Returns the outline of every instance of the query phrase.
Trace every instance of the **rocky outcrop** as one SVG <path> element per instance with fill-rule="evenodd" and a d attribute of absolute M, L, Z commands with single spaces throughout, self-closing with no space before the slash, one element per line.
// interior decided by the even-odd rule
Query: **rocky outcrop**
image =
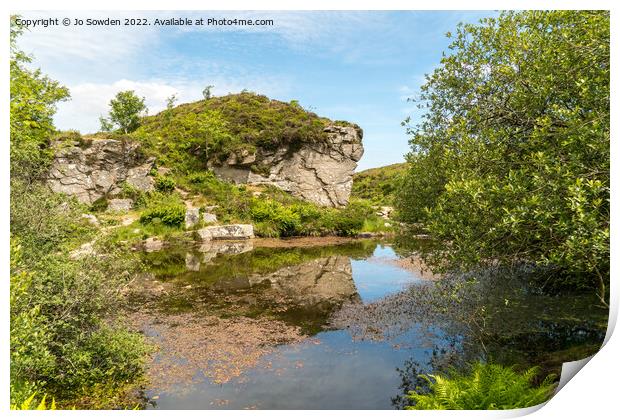
<path fill-rule="evenodd" d="M 209 161 L 209 166 L 219 178 L 241 184 L 264 185 L 273 185 L 298 197 L 323 206 L 338 207 L 345 206 L 348 202 L 351 190 L 353 173 L 363 154 L 362 138 L 363 132 L 358 126 L 329 125 L 324 130 L 326 137 L 325 141 L 284 146 L 274 150 L 259 149 L 253 153 L 246 151 L 231 155 L 225 162 Z"/>
<path fill-rule="evenodd" d="M 69 144 L 65 142 L 54 144 L 55 156 L 48 178 L 48 185 L 55 192 L 64 193 L 75 196 L 81 202 L 91 204 L 99 198 L 113 196 L 121 192 L 121 184 L 125 182 L 142 191 L 151 191 L 154 187 L 153 178 L 149 175 L 154 163 L 154 158 L 147 158 L 141 154 L 136 143 L 110 139 L 83 139 Z"/>

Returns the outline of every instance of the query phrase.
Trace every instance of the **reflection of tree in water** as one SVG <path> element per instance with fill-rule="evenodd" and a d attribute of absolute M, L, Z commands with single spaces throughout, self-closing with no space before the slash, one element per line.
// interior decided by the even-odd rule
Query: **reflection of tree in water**
<path fill-rule="evenodd" d="M 407 397 L 409 391 L 415 390 L 420 393 L 424 394 L 430 392 L 429 382 L 420 375 L 432 373 L 445 372 L 452 368 L 460 368 L 464 360 L 459 356 L 458 345 L 453 337 L 450 341 L 442 346 L 434 346 L 429 364 L 424 364 L 412 357 L 404 363 L 402 368 L 397 366 L 396 370 L 401 380 L 399 387 L 400 391 L 397 395 L 391 398 L 391 403 L 394 408 L 399 409 L 403 409 L 412 403 Z"/>
<path fill-rule="evenodd" d="M 593 354 L 603 341 L 607 322 L 607 310 L 599 306 L 595 295 L 585 293 L 550 296 L 533 287 L 530 282 L 532 270 L 526 266 L 516 270 L 494 268 L 465 274 L 445 276 L 442 280 L 415 285 L 407 290 L 366 305 L 358 304 L 347 304 L 331 318 L 332 326 L 348 329 L 355 339 L 389 340 L 412 340 L 409 345 L 417 347 L 430 336 L 436 345 L 430 365 L 424 366 L 413 360 L 398 371 L 403 379 L 403 391 L 419 385 L 417 374 L 445 372 L 445 368 L 451 366 L 464 366 L 471 361 L 485 360 L 521 368 L 542 365 L 541 376 L 551 373 L 559 374 L 562 362 L 583 358 Z M 445 350 L 445 340 L 452 344 L 452 350 Z M 399 396 L 394 404 L 403 405 Z M 412 329 L 419 330 L 417 334 L 411 334 Z"/>

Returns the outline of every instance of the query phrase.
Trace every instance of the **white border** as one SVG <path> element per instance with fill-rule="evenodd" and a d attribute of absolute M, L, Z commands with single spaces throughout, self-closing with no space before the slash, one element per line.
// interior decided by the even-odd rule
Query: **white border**
<path fill-rule="evenodd" d="M 18 418 L 37 415 L 45 417 L 62 415 L 71 418 L 82 418 L 86 415 L 98 418 L 136 417 L 167 418 L 179 415 L 190 418 L 218 418 L 244 416 L 269 419 L 277 418 L 312 418 L 316 416 L 368 418 L 379 416 L 470 419 L 515 417 L 532 412 L 530 419 L 591 418 L 600 419 L 611 418 L 616 409 L 617 391 L 619 340 L 611 335 L 617 319 L 619 299 L 617 277 L 618 271 L 616 262 L 612 258 L 611 275 L 612 279 L 611 296 L 612 307 L 606 345 L 573 380 L 569 381 L 555 397 L 540 410 L 536 407 L 532 409 L 497 412 L 426 412 L 320 411 L 289 411 L 225 412 L 184 411 L 181 415 L 174 411 L 122 412 L 34 412 L 10 412 L 8 416 Z M 11 10 L 233 10 L 428 10 L 567 9 L 612 9 L 612 51 L 618 51 L 617 11 L 619 2 L 596 0 L 585 1 L 568 0 L 558 1 L 538 0 L 504 1 L 472 0 L 465 2 L 453 0 L 415 1 L 384 0 L 380 2 L 360 1 L 350 2 L 335 0 L 322 0 L 295 2 L 278 0 L 266 1 L 233 0 L 208 2 L 195 0 L 153 1 L 108 0 L 86 8 L 84 2 L 62 0 L 51 2 L 42 0 L 34 1 L 22 0 L 2 4 L 5 19 L 1 22 L 3 39 L 8 40 L 9 36 L 8 16 Z M 2 199 L 0 203 L 2 210 L 1 226 L 3 237 L 1 244 L 0 261 L 3 283 L 0 320 L 2 326 L 0 338 L 1 348 L 0 368 L 2 385 L 0 392 L 0 410 L 8 410 L 9 312 L 8 306 L 9 286 L 9 190 L 9 114 L 3 105 L 0 120 L 3 135 L 0 144 L 1 189 Z M 617 54 L 612 53 L 612 134 L 613 139 L 617 126 L 613 121 L 619 121 L 616 70 L 618 66 Z M 9 98 L 8 55 L 8 42 L 4 46 L 1 89 L 3 98 Z M 614 159 L 618 154 L 618 145 L 612 141 L 612 190 L 617 183 L 617 166 Z M 613 256 L 617 247 L 618 229 L 612 223 L 611 246 Z M 612 193 L 612 215 L 615 214 L 615 197 Z"/>

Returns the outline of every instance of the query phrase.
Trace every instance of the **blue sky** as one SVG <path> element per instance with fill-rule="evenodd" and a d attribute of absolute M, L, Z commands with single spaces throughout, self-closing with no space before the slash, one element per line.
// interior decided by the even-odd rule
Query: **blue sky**
<path fill-rule="evenodd" d="M 212 84 L 216 95 L 248 89 L 284 101 L 299 100 L 300 104 L 322 116 L 355 122 L 363 128 L 365 152 L 358 170 L 404 161 L 403 155 L 408 151 L 407 136 L 400 122 L 409 115 L 416 117 L 414 106 L 405 99 L 417 93 L 426 73 L 437 66 L 449 42 L 444 33 L 454 30 L 458 22 L 473 22 L 496 13 L 475 11 L 459 12 L 440 11 L 394 12 L 207 12 L 73 12 L 22 12 L 22 17 L 31 19 L 41 17 L 100 18 L 104 17 L 123 18 L 213 17 L 274 19 L 275 25 L 268 27 L 54 27 L 30 29 L 19 41 L 22 49 L 35 56 L 35 64 L 71 90 L 72 100 L 60 105 L 55 121 L 60 129 L 77 129 L 84 133 L 98 131 L 98 115 L 106 115 L 108 101 L 120 90 L 133 89 L 146 98 L 151 114 L 163 109 L 167 97 L 175 93 L 182 103 L 200 99 L 203 86 Z"/>

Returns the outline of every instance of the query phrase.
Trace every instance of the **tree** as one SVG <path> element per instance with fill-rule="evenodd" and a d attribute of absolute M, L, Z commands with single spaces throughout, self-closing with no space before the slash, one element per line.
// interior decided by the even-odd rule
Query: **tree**
<path fill-rule="evenodd" d="M 114 130 L 114 125 L 107 119 L 102 116 L 99 117 L 100 125 L 100 130 L 103 132 L 110 132 Z"/>
<path fill-rule="evenodd" d="M 100 118 L 103 131 L 107 131 L 116 124 L 122 132 L 126 134 L 135 130 L 139 125 L 141 115 L 147 113 L 147 108 L 145 104 L 145 97 L 139 98 L 133 90 L 118 92 L 113 100 L 111 100 L 109 104 L 111 108 L 108 119 Z M 108 127 L 108 130 L 103 129 Z"/>
<path fill-rule="evenodd" d="M 213 85 L 209 85 L 205 87 L 202 92 L 204 99 L 207 100 L 211 98 L 212 96 L 211 89 L 215 87 Z"/>
<path fill-rule="evenodd" d="M 173 108 L 175 104 L 178 100 L 176 94 L 174 94 L 172 95 L 166 99 L 166 109 L 169 110 Z"/>
<path fill-rule="evenodd" d="M 409 127 L 411 151 L 407 158 L 410 168 L 398 195 L 400 214 L 409 222 L 423 222 L 436 238 L 451 245 L 434 254 L 434 262 L 443 268 L 466 267 L 487 262 L 511 263 L 528 261 L 553 271 L 556 286 L 597 287 L 601 300 L 605 299 L 609 275 L 609 186 L 610 96 L 609 13 L 604 11 L 529 11 L 503 13 L 497 18 L 484 19 L 477 25 L 460 25 L 441 64 L 427 79 L 417 103 L 427 111 L 418 125 Z"/>
<path fill-rule="evenodd" d="M 120 301 L 120 289 L 130 281 L 137 263 L 127 259 L 128 253 L 116 244 L 102 244 L 97 258 L 71 258 L 69 253 L 78 243 L 91 240 L 97 233 L 81 219 L 84 206 L 62 194 L 54 193 L 43 183 L 54 154 L 48 140 L 57 132 L 52 122 L 57 102 L 69 98 L 68 90 L 42 74 L 40 70 L 28 70 L 25 65 L 32 60 L 17 48 L 16 40 L 22 32 L 12 16 L 10 38 L 11 55 L 10 60 L 10 154 L 11 158 L 10 201 L 10 390 L 11 406 L 28 407 L 36 399 L 48 394 L 48 400 L 63 402 L 76 399 L 92 404 L 113 406 L 112 400 L 101 400 L 104 388 L 120 395 L 125 387 L 142 375 L 145 362 L 142 358 L 147 350 L 142 337 L 107 323 L 114 308 Z M 45 407 L 45 401 L 38 401 L 38 407 Z"/>
<path fill-rule="evenodd" d="M 11 177 L 31 181 L 40 178 L 47 170 L 52 158 L 52 154 L 48 146 L 50 137 L 55 131 L 53 124 L 53 116 L 58 102 L 67 100 L 70 96 L 68 89 L 62 86 L 56 81 L 50 79 L 38 70 L 28 70 L 25 65 L 31 62 L 31 58 L 18 49 L 16 41 L 24 30 L 15 23 L 15 17 L 11 17 L 10 30 L 10 139 Z"/>

